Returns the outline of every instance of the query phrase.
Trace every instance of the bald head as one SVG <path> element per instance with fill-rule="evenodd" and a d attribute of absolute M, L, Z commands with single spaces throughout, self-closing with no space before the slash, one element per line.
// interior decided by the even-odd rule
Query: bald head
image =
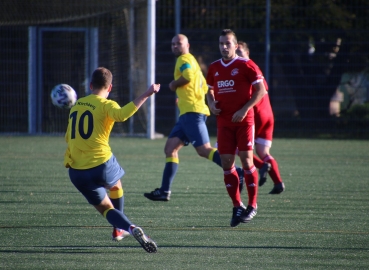
<path fill-rule="evenodd" d="M 189 49 L 190 45 L 189 44 L 188 39 L 185 35 L 181 34 L 176 34 L 172 39 L 171 46 L 173 54 L 177 57 L 178 57 L 181 55 L 189 53 Z"/>

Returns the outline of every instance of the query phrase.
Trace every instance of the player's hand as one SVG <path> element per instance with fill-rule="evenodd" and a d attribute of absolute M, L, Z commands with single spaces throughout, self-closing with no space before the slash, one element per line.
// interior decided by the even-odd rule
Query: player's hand
<path fill-rule="evenodd" d="M 148 89 L 147 91 L 149 95 L 151 95 L 155 93 L 158 93 L 160 89 L 160 84 L 152 84 Z"/>
<path fill-rule="evenodd" d="M 242 109 L 240 110 L 237 111 L 237 113 L 236 111 L 232 117 L 232 122 L 242 122 L 245 117 L 246 117 L 247 113 L 247 110 L 246 112 Z"/>
<path fill-rule="evenodd" d="M 219 102 L 216 100 L 215 99 L 213 103 L 212 101 L 209 105 L 209 108 L 211 112 L 215 115 L 219 115 L 221 111 L 221 109 L 218 109 L 216 106 L 216 104 Z"/>

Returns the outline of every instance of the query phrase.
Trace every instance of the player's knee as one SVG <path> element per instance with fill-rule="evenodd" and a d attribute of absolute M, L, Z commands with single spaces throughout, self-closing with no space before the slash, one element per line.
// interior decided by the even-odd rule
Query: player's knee
<path fill-rule="evenodd" d="M 104 213 L 105 213 L 110 209 L 114 209 L 114 206 L 110 203 L 103 201 L 102 203 L 98 205 L 94 205 L 94 206 L 98 212 L 102 215 L 104 215 Z"/>
<path fill-rule="evenodd" d="M 262 160 L 269 154 L 266 153 L 257 153 L 259 158 Z"/>
<path fill-rule="evenodd" d="M 174 138 L 169 138 L 166 143 L 164 148 L 164 152 L 167 156 L 169 155 L 170 157 L 172 153 L 176 154 L 184 145 L 184 142 L 180 139 L 177 137 L 172 137 Z"/>
<path fill-rule="evenodd" d="M 256 144 L 255 146 L 255 150 L 258 156 L 262 159 L 267 156 L 270 155 L 269 151 L 270 149 L 271 148 L 265 145 L 260 144 Z"/>
<path fill-rule="evenodd" d="M 109 190 L 112 191 L 116 191 L 122 189 L 123 189 L 120 179 L 113 185 L 115 186 L 110 187 Z"/>
<path fill-rule="evenodd" d="M 226 160 L 222 161 L 221 166 L 222 164 L 222 169 L 224 170 L 228 170 L 234 166 L 235 165 L 231 162 L 228 161 L 230 160 L 224 161 Z"/>
<path fill-rule="evenodd" d="M 242 161 L 242 165 L 244 169 L 251 169 L 253 165 L 253 159 L 251 158 L 246 158 L 246 159 Z"/>
<path fill-rule="evenodd" d="M 169 148 L 165 148 L 164 151 L 165 156 L 168 157 L 177 157 L 178 155 L 178 151 L 177 151 L 174 149 Z"/>

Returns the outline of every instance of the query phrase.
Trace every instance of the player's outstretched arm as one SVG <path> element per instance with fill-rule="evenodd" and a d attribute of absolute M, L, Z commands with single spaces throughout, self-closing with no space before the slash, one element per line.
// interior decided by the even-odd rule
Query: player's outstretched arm
<path fill-rule="evenodd" d="M 144 103 L 147 99 L 149 97 L 153 94 L 158 92 L 160 89 L 160 84 L 152 84 L 145 92 L 135 99 L 127 104 L 125 106 L 121 107 L 116 103 L 112 103 L 113 104 L 111 108 L 108 112 L 109 116 L 113 119 L 118 122 L 123 122 L 125 121 L 133 115 Z"/>
<path fill-rule="evenodd" d="M 149 97 L 153 94 L 156 93 L 158 93 L 160 89 L 160 84 L 152 84 L 145 92 L 135 99 L 133 101 L 134 105 L 138 108 L 137 109 L 141 107 L 142 105 L 147 99 Z"/>

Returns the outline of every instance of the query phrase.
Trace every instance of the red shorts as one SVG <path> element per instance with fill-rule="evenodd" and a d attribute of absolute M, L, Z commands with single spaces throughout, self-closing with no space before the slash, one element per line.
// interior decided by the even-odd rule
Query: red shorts
<path fill-rule="evenodd" d="M 261 101 L 256 105 L 254 107 L 255 134 L 255 143 L 265 145 L 270 147 L 272 142 L 274 126 L 274 117 L 272 109 L 270 103 L 268 95 L 265 95 Z"/>
<path fill-rule="evenodd" d="M 272 139 L 273 137 L 274 123 L 274 119 L 273 115 L 266 115 L 262 113 L 258 114 L 255 114 L 255 142 L 259 144 L 268 145 L 266 146 L 271 146 Z"/>
<path fill-rule="evenodd" d="M 254 144 L 254 125 L 249 125 L 245 126 L 236 126 L 218 127 L 217 134 L 217 138 L 218 150 L 220 154 L 230 154 L 235 155 L 237 147 L 241 151 L 252 151 Z"/>

